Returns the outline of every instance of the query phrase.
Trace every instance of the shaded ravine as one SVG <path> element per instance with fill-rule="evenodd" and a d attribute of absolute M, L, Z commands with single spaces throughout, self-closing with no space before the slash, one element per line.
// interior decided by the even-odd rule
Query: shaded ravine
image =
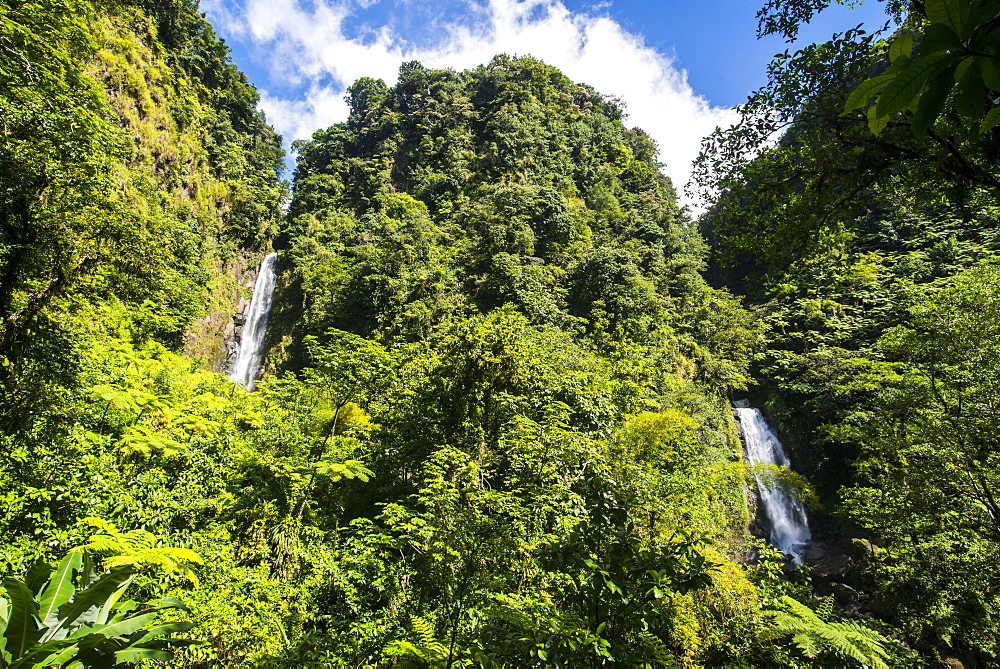
<path fill-rule="evenodd" d="M 255 381 L 262 362 L 264 340 L 276 282 L 275 266 L 277 253 L 270 253 L 262 259 L 235 360 L 231 366 L 229 380 L 245 386 L 249 392 L 254 389 Z"/>
<path fill-rule="evenodd" d="M 798 496 L 790 494 L 785 486 L 760 472 L 755 472 L 759 496 L 768 524 L 770 543 L 793 558 L 798 563 L 802 563 L 806 547 L 811 538 L 805 507 Z M 752 465 L 768 465 L 789 468 L 790 462 L 779 439 L 760 410 L 755 408 L 736 407 L 735 411 L 744 437 L 747 461 Z"/>

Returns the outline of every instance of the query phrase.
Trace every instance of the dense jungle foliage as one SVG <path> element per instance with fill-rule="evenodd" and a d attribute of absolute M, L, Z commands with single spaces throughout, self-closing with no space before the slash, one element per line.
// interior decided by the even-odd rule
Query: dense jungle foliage
<path fill-rule="evenodd" d="M 297 143 L 292 198 L 280 177 L 282 145 L 257 108 L 257 96 L 192 0 L 3 0 L 0 4 L 0 572 L 0 666 L 111 666 L 155 661 L 178 667 L 483 666 L 916 666 L 948 660 L 987 663 L 997 654 L 997 429 L 991 392 L 998 383 L 1000 273 L 992 263 L 996 223 L 995 3 L 939 0 L 897 10 L 903 27 L 895 37 L 853 31 L 775 62 L 771 83 L 744 107 L 744 123 L 708 139 L 699 180 L 715 204 L 698 224 L 681 208 L 648 134 L 627 126 L 624 105 L 530 57 L 501 56 L 463 73 L 403 63 L 396 84 L 363 78 L 348 88 L 349 119 Z M 745 466 L 729 400 L 749 389 L 767 400 L 822 502 L 815 518 L 863 548 L 845 579 L 866 598 L 816 597 L 809 574 L 751 535 L 753 473 Z M 234 319 L 260 257 L 273 248 L 280 256 L 264 376 L 252 394 L 218 374 Z M 774 0 L 761 12 L 761 31 L 789 34 L 823 3 Z M 806 478 L 772 471 L 804 498 L 815 497 Z M 940 86 L 932 68 L 944 68 L 954 86 Z"/>
<path fill-rule="evenodd" d="M 997 228 L 1000 187 L 1000 60 L 1000 6 L 986 1 L 929 0 L 923 3 L 888 3 L 900 23 L 896 32 L 852 30 L 773 62 L 768 85 L 749 98 L 740 125 L 709 137 L 699 163 L 699 186 L 716 199 L 700 226 L 712 248 L 710 281 L 746 296 L 768 325 L 766 352 L 755 357 L 753 373 L 792 446 L 794 461 L 820 491 L 827 521 L 848 535 L 874 540 L 873 561 L 852 585 L 872 595 L 876 614 L 895 627 L 932 662 L 943 659 L 990 666 L 1000 654 L 1000 592 L 995 564 L 1000 554 L 996 390 L 1000 287 Z M 760 31 L 788 35 L 822 3 L 771 2 Z"/>

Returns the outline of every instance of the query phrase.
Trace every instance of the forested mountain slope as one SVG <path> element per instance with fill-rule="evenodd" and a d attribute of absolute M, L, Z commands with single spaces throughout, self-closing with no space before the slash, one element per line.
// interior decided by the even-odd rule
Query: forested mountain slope
<path fill-rule="evenodd" d="M 745 333 L 747 319 L 726 294 L 708 289 L 699 276 L 701 244 L 689 221 L 679 213 L 672 184 L 658 172 L 653 142 L 640 129 L 626 130 L 619 105 L 536 60 L 503 57 L 468 73 L 426 69 L 416 62 L 402 65 L 399 82 L 390 90 L 381 81 L 359 80 L 349 89 L 350 119 L 299 144 L 294 196 L 286 223 L 276 243 L 291 270 L 285 319 L 296 339 L 334 327 L 396 341 L 420 340 L 444 322 L 511 304 L 536 325 L 548 325 L 583 335 L 606 354 L 625 341 L 662 353 L 668 370 L 680 368 L 723 391 L 746 381 L 740 372 L 750 340 Z"/>
<path fill-rule="evenodd" d="M 279 142 L 256 108 L 257 94 L 228 59 L 227 51 L 192 4 L 178 2 L 144 3 L 16 2 L 4 6 L 3 96 L 4 142 L 0 174 L 3 181 L 0 311 L 0 351 L 7 371 L 21 374 L 37 355 L 50 360 L 51 353 L 32 348 L 72 331 L 71 320 L 88 321 L 92 315 L 73 313 L 89 303 L 115 301 L 138 336 L 175 344 L 195 316 L 204 314 L 219 263 L 230 261 L 237 251 L 259 249 L 270 242 L 284 192 L 275 175 L 282 156 Z"/>

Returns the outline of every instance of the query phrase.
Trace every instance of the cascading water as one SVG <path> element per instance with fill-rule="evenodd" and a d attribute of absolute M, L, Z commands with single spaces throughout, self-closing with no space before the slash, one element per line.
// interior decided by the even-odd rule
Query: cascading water
<path fill-rule="evenodd" d="M 244 386 L 249 392 L 254 389 L 255 380 L 261 364 L 263 355 L 263 344 L 276 281 L 274 269 L 277 253 L 270 253 L 262 259 L 249 307 L 235 361 L 231 367 L 229 379 Z"/>
<path fill-rule="evenodd" d="M 805 548 L 811 538 L 806 512 L 801 500 L 787 491 L 784 487 L 759 474 L 755 474 L 761 502 L 770 525 L 770 543 L 791 556 L 797 562 L 801 564 Z M 751 464 L 774 465 L 788 468 L 790 462 L 778 438 L 759 409 L 736 406 L 735 410 L 744 436 L 747 457 Z"/>

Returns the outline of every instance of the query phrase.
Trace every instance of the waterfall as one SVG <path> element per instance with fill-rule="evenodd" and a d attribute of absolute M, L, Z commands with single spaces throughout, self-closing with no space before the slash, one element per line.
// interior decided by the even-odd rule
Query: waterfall
<path fill-rule="evenodd" d="M 804 505 L 798 497 L 791 494 L 779 483 L 755 473 L 761 502 L 770 525 L 770 543 L 788 554 L 798 563 L 802 562 L 804 550 L 811 537 Z M 747 457 L 751 464 L 775 465 L 788 468 L 790 462 L 778 438 L 759 409 L 736 406 L 735 410 L 744 436 Z"/>
<path fill-rule="evenodd" d="M 263 357 L 263 344 L 276 281 L 274 269 L 277 253 L 270 253 L 262 260 L 244 325 L 235 361 L 231 367 L 229 379 L 245 386 L 248 391 L 252 391 Z"/>

